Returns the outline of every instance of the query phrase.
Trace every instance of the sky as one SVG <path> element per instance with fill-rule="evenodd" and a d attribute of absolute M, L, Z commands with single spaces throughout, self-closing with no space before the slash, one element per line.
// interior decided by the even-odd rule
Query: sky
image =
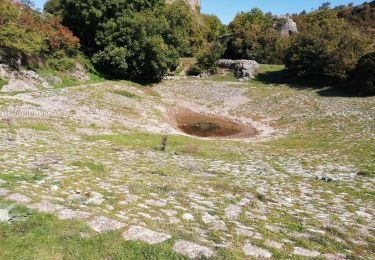
<path fill-rule="evenodd" d="M 202 13 L 211 14 L 215 14 L 221 19 L 223 23 L 227 24 L 232 21 L 236 14 L 241 11 L 250 11 L 252 8 L 257 7 L 261 9 L 265 12 L 271 12 L 277 15 L 281 15 L 289 13 L 298 13 L 304 10 L 309 11 L 316 9 L 323 3 L 329 0 L 201 0 Z M 365 2 L 365 0 L 331 0 L 331 5 L 334 6 L 351 3 L 358 4 Z M 36 6 L 42 10 L 45 0 L 35 0 Z"/>

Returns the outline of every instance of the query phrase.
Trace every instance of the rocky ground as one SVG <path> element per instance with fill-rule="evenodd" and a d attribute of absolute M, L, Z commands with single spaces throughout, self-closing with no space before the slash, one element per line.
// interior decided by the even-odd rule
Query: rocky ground
<path fill-rule="evenodd" d="M 153 245 L 172 242 L 171 250 L 181 256 L 192 258 L 249 258 L 302 259 L 307 258 L 338 259 L 374 259 L 375 249 L 375 98 L 324 96 L 312 89 L 298 89 L 283 85 L 266 85 L 258 81 L 242 82 L 187 78 L 178 80 L 170 80 L 151 86 L 143 86 L 128 82 L 110 82 L 59 89 L 51 88 L 19 92 L 1 92 L 0 97 L 0 193 L 1 200 L 0 219 L 14 223 L 25 219 L 12 215 L 11 208 L 18 204 L 24 205 L 36 212 L 51 213 L 62 221 L 75 220 L 84 222 L 94 231 L 82 237 L 115 230 L 120 233 L 125 241 L 136 240 Z M 258 135 L 243 139 L 215 139 L 191 137 L 172 127 L 166 113 L 177 106 L 188 108 L 196 112 L 225 116 L 258 129 Z M 161 137 L 168 134 L 168 144 L 165 152 L 160 151 Z"/>

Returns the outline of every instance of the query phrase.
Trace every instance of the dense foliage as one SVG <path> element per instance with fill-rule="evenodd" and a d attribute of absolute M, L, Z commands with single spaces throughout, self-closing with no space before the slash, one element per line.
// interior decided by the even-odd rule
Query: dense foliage
<path fill-rule="evenodd" d="M 53 14 L 61 15 L 64 25 L 68 26 L 80 39 L 85 53 L 91 56 L 97 67 L 108 74 L 119 77 L 160 79 L 167 72 L 177 66 L 179 56 L 191 55 L 194 47 L 203 45 L 205 39 L 203 35 L 201 40 L 195 40 L 199 35 L 200 29 L 192 11 L 185 1 L 179 0 L 171 4 L 165 4 L 165 0 L 51 0 L 45 5 L 45 10 Z"/>
<path fill-rule="evenodd" d="M 359 92 L 365 94 L 375 94 L 375 52 L 373 52 L 362 57 L 359 61 L 356 69 L 354 75 L 355 87 L 358 91 Z"/>
<path fill-rule="evenodd" d="M 370 2 L 366 2 L 361 5 L 353 6 L 353 4 L 349 4 L 348 6 L 340 6 L 334 9 L 338 12 L 338 16 L 346 19 L 353 25 L 363 30 L 369 34 L 373 37 L 375 37 L 375 0 Z"/>
<path fill-rule="evenodd" d="M 217 73 L 217 61 L 221 58 L 224 53 L 225 49 L 224 46 L 217 42 L 213 42 L 215 43 L 210 44 L 207 48 L 198 53 L 197 57 L 197 61 L 195 65 L 188 71 L 188 74 L 193 75 L 198 75 L 202 73 L 213 74 Z"/>
<path fill-rule="evenodd" d="M 227 58 L 238 59 L 250 59 L 262 63 L 282 63 L 283 53 L 285 49 L 289 46 L 289 38 L 284 38 L 280 37 L 280 33 L 273 27 L 275 22 L 275 17 L 270 14 L 265 14 L 259 9 L 255 8 L 248 12 L 243 12 L 237 15 L 233 21 L 229 24 L 229 30 L 232 35 L 229 40 L 225 55 Z"/>
<path fill-rule="evenodd" d="M 53 16 L 45 16 L 32 10 L 28 7 L 10 0 L 2 0 L 0 3 L 0 60 L 9 64 L 18 69 L 22 65 L 30 67 L 34 67 L 39 65 L 49 58 L 54 56 L 57 52 L 66 56 L 75 55 L 79 47 L 79 39 L 75 37 L 66 27 L 62 26 L 58 18 Z"/>
<path fill-rule="evenodd" d="M 367 37 L 358 29 L 351 26 L 343 19 L 338 17 L 335 11 L 328 8 L 324 8 L 317 11 L 302 15 L 304 27 L 301 29 L 301 33 L 296 36 L 287 52 L 284 60 L 287 67 L 293 75 L 320 83 L 325 82 L 337 82 L 348 78 L 357 65 L 359 59 L 364 55 L 373 50 L 373 41 Z"/>

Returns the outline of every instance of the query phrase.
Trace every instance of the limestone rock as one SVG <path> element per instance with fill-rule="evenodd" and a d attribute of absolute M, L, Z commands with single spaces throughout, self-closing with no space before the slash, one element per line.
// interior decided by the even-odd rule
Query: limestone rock
<path fill-rule="evenodd" d="M 80 211 L 76 211 L 69 209 L 64 209 L 60 211 L 59 211 L 57 216 L 58 216 L 59 219 L 64 220 L 70 219 L 75 219 L 80 220 L 85 219 L 91 216 L 91 214 L 87 212 Z"/>
<path fill-rule="evenodd" d="M 194 12 L 198 11 L 199 8 L 201 4 L 200 2 L 202 1 L 199 0 L 186 0 L 186 1 Z M 172 3 L 176 0 L 167 0 L 167 3 Z"/>
<path fill-rule="evenodd" d="M 262 248 L 255 246 L 254 246 L 249 242 L 245 243 L 245 244 L 243 248 L 244 253 L 248 256 L 250 256 L 260 258 L 270 258 L 272 257 L 272 253 Z"/>
<path fill-rule="evenodd" d="M 123 236 L 125 240 L 138 240 L 143 241 L 149 244 L 155 244 L 163 242 L 166 240 L 170 239 L 172 236 L 168 234 L 160 232 L 153 231 L 139 226 L 131 226 L 129 230 L 123 233 Z"/>
<path fill-rule="evenodd" d="M 283 37 L 288 37 L 293 34 L 298 33 L 298 30 L 297 25 L 294 21 L 294 20 L 289 17 L 284 16 L 280 16 L 274 24 L 274 28 L 278 30 L 280 32 L 280 36 Z"/>
<path fill-rule="evenodd" d="M 36 86 L 27 82 L 23 80 L 17 79 L 10 79 L 8 83 L 8 84 L 3 86 L 0 91 L 3 92 L 8 92 L 25 91 L 32 91 L 37 90 Z"/>
<path fill-rule="evenodd" d="M 229 69 L 233 71 L 235 76 L 239 79 L 242 80 L 248 80 L 254 78 L 256 74 L 257 74 L 259 69 L 259 65 L 256 61 L 252 60 L 234 60 L 222 59 L 217 62 L 218 66 L 225 69 Z"/>
<path fill-rule="evenodd" d="M 10 200 L 20 203 L 27 203 L 31 201 L 32 200 L 28 197 L 24 195 L 17 193 L 15 193 L 10 195 L 7 198 Z"/>
<path fill-rule="evenodd" d="M 120 222 L 103 216 L 98 216 L 100 217 L 96 217 L 92 220 L 86 223 L 91 227 L 91 228 L 97 232 L 101 233 L 107 231 L 119 229 L 127 225 L 125 224 Z"/>
<path fill-rule="evenodd" d="M 56 76 L 50 76 L 46 78 L 47 80 L 48 81 L 52 83 L 53 84 L 61 84 L 63 82 L 61 78 Z"/>
<path fill-rule="evenodd" d="M 179 253 L 191 259 L 209 258 L 213 256 L 214 256 L 214 254 L 213 250 L 207 247 L 203 246 L 190 242 L 182 240 L 178 240 L 175 244 L 173 248 L 173 252 Z"/>
<path fill-rule="evenodd" d="M 241 213 L 242 212 L 242 208 L 241 206 L 236 204 L 231 204 L 233 205 L 229 205 L 225 210 L 225 216 L 229 218 L 234 219 L 238 218 L 238 217 Z"/>
<path fill-rule="evenodd" d="M 307 257 L 317 257 L 321 254 L 317 251 L 313 251 L 306 249 L 298 247 L 294 247 L 293 254 L 296 255 Z"/>
<path fill-rule="evenodd" d="M 5 221 L 5 222 L 10 220 L 9 211 L 9 209 L 0 209 L 0 223 L 1 221 Z"/>
<path fill-rule="evenodd" d="M 283 248 L 284 245 L 283 244 L 276 241 L 271 240 L 267 240 L 266 242 L 265 240 L 265 245 L 272 248 L 279 249 L 279 250 Z"/>
<path fill-rule="evenodd" d="M 81 64 L 77 63 L 74 69 L 70 74 L 70 75 L 76 79 L 81 82 L 85 82 L 90 80 L 90 77 L 88 75 L 86 70 Z"/>
<path fill-rule="evenodd" d="M 43 201 L 39 203 L 35 203 L 28 206 L 30 208 L 36 210 L 40 212 L 47 213 L 52 213 L 59 210 L 63 209 L 63 206 L 51 203 L 47 201 Z"/>
<path fill-rule="evenodd" d="M 5 196 L 8 192 L 8 190 L 0 188 L 0 196 Z"/>

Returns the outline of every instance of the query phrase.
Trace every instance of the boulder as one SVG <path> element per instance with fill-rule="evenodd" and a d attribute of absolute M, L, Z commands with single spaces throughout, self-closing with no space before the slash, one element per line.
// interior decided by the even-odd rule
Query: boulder
<path fill-rule="evenodd" d="M 70 74 L 70 76 L 76 79 L 81 82 L 86 82 L 90 80 L 90 77 L 88 75 L 86 70 L 81 64 L 77 63 L 74 69 Z"/>
<path fill-rule="evenodd" d="M 221 68 L 232 70 L 234 73 L 235 77 L 241 80 L 246 80 L 254 78 L 256 74 L 257 74 L 259 69 L 259 65 L 256 61 L 252 60 L 236 60 L 222 59 L 218 61 L 218 66 Z"/>
<path fill-rule="evenodd" d="M 294 20 L 289 17 L 285 16 L 279 16 L 274 24 L 274 28 L 280 32 L 280 36 L 283 37 L 288 37 L 293 34 L 298 33 L 298 30 L 297 25 L 294 21 Z"/>

